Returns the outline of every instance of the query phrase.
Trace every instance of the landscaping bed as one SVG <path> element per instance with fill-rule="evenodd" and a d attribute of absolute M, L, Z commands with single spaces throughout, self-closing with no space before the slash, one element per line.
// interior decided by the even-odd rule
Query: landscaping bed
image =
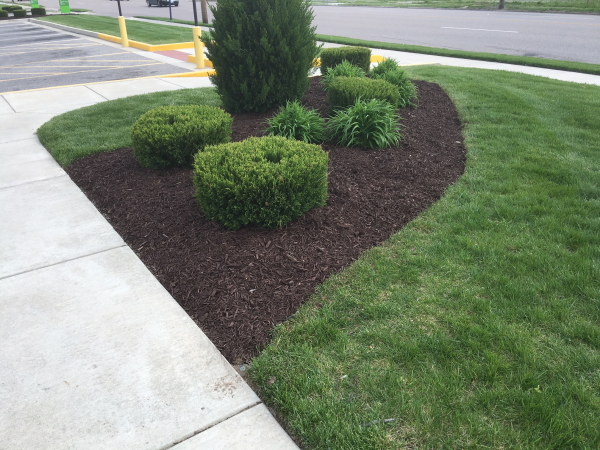
<path fill-rule="evenodd" d="M 195 200 L 191 169 L 173 169 L 162 171 L 142 168 L 136 161 L 130 148 L 93 155 L 76 161 L 66 169 L 68 173 L 163 285 L 195 321 L 230 362 L 236 364 L 247 362 L 268 342 L 273 326 L 289 318 L 324 280 L 354 261 L 364 251 L 383 242 L 440 197 L 446 188 L 463 173 L 465 156 L 460 120 L 452 102 L 438 85 L 416 81 L 419 95 L 419 107 L 400 110 L 404 139 L 398 147 L 368 151 L 323 144 L 330 157 L 329 196 L 326 207 L 314 209 L 284 228 L 272 230 L 249 226 L 238 231 L 230 231 L 204 218 Z M 232 141 L 238 141 L 250 136 L 261 136 L 271 113 L 234 115 Z M 304 105 L 327 114 L 326 96 L 316 76 L 302 101 Z"/>

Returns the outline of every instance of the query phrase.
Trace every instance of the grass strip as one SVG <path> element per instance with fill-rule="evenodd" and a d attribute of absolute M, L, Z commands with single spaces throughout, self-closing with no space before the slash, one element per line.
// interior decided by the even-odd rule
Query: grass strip
<path fill-rule="evenodd" d="M 184 20 L 178 19 L 169 19 L 164 17 L 142 16 L 134 16 L 132 17 L 137 18 L 149 20 L 159 21 L 171 23 L 183 24 L 188 25 L 195 26 L 195 22 L 193 21 Z M 212 27 L 212 24 L 208 24 L 200 22 L 197 24 L 200 26 Z"/>
<path fill-rule="evenodd" d="M 52 119 L 37 130 L 38 137 L 41 142 L 61 166 L 66 167 L 76 159 L 104 151 L 109 151 L 131 146 L 130 129 L 134 122 L 143 114 L 149 110 L 161 106 L 190 104 L 220 106 L 221 102 L 214 88 L 199 88 L 160 92 L 140 95 L 104 102 L 65 113 Z"/>
<path fill-rule="evenodd" d="M 591 74 L 600 75 L 600 65 L 594 64 L 530 57 L 456 50 L 401 44 L 375 41 L 367 41 L 358 39 L 335 36 L 317 34 L 317 39 L 320 41 L 347 45 L 360 46 L 390 50 L 433 55 L 495 62 L 535 67 Z"/>
<path fill-rule="evenodd" d="M 290 320 L 275 329 L 272 341 L 251 364 L 249 373 L 261 396 L 276 412 L 306 449 L 358 450 L 420 448 L 592 449 L 600 444 L 600 235 L 600 133 L 596 113 L 600 108 L 600 87 L 557 81 L 515 73 L 434 66 L 407 67 L 410 77 L 439 82 L 454 101 L 463 121 L 468 154 L 466 173 L 448 189 L 444 197 L 384 244 L 363 254 L 357 262 L 324 283 Z"/>
<path fill-rule="evenodd" d="M 191 42 L 193 39 L 191 30 L 186 28 L 164 25 L 147 23 L 133 20 L 126 21 L 127 27 L 128 38 L 132 40 L 149 44 L 161 44 L 187 42 Z M 112 17 L 91 15 L 57 15 L 38 19 L 41 20 L 77 28 L 110 35 L 120 37 L 120 32 L 117 19 Z"/>

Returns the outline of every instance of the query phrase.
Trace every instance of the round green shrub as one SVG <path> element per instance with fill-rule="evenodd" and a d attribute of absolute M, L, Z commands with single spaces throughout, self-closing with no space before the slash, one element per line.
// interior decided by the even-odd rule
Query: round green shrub
<path fill-rule="evenodd" d="M 327 68 L 325 73 L 322 77 L 322 83 L 324 84 L 324 88 L 326 91 L 330 83 L 334 78 L 342 76 L 345 77 L 366 77 L 366 73 L 359 67 L 353 65 L 349 62 L 345 60 L 339 64 L 332 68 Z"/>
<path fill-rule="evenodd" d="M 13 10 L 13 13 L 14 17 L 26 17 L 26 11 L 24 10 Z"/>
<path fill-rule="evenodd" d="M 174 166 L 191 166 L 194 154 L 208 146 L 230 141 L 232 117 L 224 111 L 215 107 L 203 105 L 162 106 L 149 111 L 140 117 L 132 126 L 131 135 L 135 158 L 143 166 L 157 169 L 168 168 Z"/>
<path fill-rule="evenodd" d="M 266 133 L 271 136 L 279 136 L 309 143 L 322 143 L 325 139 L 325 120 L 319 116 L 318 112 L 314 110 L 306 110 L 298 101 L 290 102 L 288 101 L 273 118 L 267 120 L 268 126 Z"/>
<path fill-rule="evenodd" d="M 37 7 L 39 8 L 31 8 L 31 14 L 34 15 L 46 15 L 46 9 L 42 7 Z"/>
<path fill-rule="evenodd" d="M 250 224 L 273 228 L 281 227 L 313 208 L 325 205 L 327 197 L 327 184 L 328 154 L 317 145 L 291 140 L 281 137 L 263 137 L 259 138 L 249 138 L 245 141 L 208 147 L 202 152 L 195 155 L 194 172 L 194 182 L 196 189 L 196 196 L 203 214 L 209 219 L 220 223 L 226 227 L 234 230 Z"/>
<path fill-rule="evenodd" d="M 8 17 L 8 13 L 7 11 L 2 9 L 1 11 L 0 9 L 0 17 Z"/>
<path fill-rule="evenodd" d="M 367 101 L 373 99 L 377 99 L 386 101 L 394 107 L 398 106 L 400 102 L 399 93 L 397 87 L 386 81 L 379 79 L 344 77 L 336 77 L 330 83 L 328 89 L 328 100 L 332 109 L 336 109 L 345 108 L 355 104 L 358 98 Z"/>
<path fill-rule="evenodd" d="M 344 61 L 349 61 L 352 65 L 360 67 L 365 73 L 369 73 L 371 61 L 371 52 L 370 48 L 360 47 L 343 46 L 345 47 L 327 48 L 322 50 L 320 57 L 321 62 L 320 66 L 321 74 L 326 74 L 328 68 L 334 67 Z"/>
<path fill-rule="evenodd" d="M 386 148 L 399 143 L 402 137 L 398 129 L 398 122 L 399 118 L 395 113 L 394 107 L 385 101 L 374 99 L 367 101 L 359 99 L 351 107 L 339 111 L 330 119 L 328 126 L 332 135 L 339 145 L 366 148 Z"/>

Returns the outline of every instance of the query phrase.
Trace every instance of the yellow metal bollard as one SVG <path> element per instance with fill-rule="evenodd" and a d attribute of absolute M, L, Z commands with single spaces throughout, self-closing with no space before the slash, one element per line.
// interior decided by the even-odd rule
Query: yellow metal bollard
<path fill-rule="evenodd" d="M 195 53 L 196 67 L 200 69 L 205 69 L 204 45 L 200 39 L 202 35 L 202 29 L 198 26 L 192 27 L 193 34 L 193 38 Z"/>
<path fill-rule="evenodd" d="M 121 42 L 123 47 L 129 47 L 127 32 L 125 20 L 123 16 L 119 16 L 118 18 L 119 28 L 120 28 Z"/>

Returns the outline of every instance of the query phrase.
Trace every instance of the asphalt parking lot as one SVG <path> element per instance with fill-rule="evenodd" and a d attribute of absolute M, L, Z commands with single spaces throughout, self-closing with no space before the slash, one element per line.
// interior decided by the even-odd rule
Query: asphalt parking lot
<path fill-rule="evenodd" d="M 48 29 L 25 21 L 10 21 L 0 24 L 0 93 L 94 82 L 109 81 L 185 72 L 185 69 L 141 56 L 118 47 L 104 44 L 91 39 L 77 37 L 70 34 Z"/>

